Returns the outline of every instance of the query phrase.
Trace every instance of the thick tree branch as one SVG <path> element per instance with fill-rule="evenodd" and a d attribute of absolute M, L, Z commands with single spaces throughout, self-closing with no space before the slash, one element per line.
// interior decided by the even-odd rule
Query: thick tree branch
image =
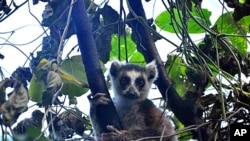
<path fill-rule="evenodd" d="M 85 5 L 83 0 L 77 0 L 74 4 L 73 10 L 72 12 L 72 16 L 79 45 L 80 51 L 82 55 L 83 64 L 84 64 L 88 81 L 91 91 L 93 94 L 100 93 L 106 93 L 108 98 L 110 98 L 109 92 L 105 82 L 104 76 L 102 70 L 96 48 L 96 45 L 93 37 L 92 32 L 90 29 L 89 21 L 86 10 Z M 119 129 L 121 128 L 121 123 L 117 114 L 114 106 L 112 102 L 111 104 L 97 107 L 97 116 L 101 125 L 102 125 L 103 131 L 107 132 L 106 126 L 109 125 L 113 125 Z"/>
<path fill-rule="evenodd" d="M 186 126 L 190 125 L 197 124 L 199 120 L 197 119 L 196 115 L 191 108 L 189 108 L 187 104 L 181 98 L 173 87 L 172 83 L 168 76 L 167 76 L 165 68 L 160 57 L 153 40 L 151 37 L 150 31 L 145 27 L 145 24 L 147 24 L 146 19 L 145 13 L 142 5 L 141 0 L 127 0 L 129 7 L 130 12 L 129 17 L 132 18 L 137 18 L 139 19 L 129 24 L 132 28 L 135 40 L 136 39 L 142 39 L 138 41 L 134 41 L 137 42 L 137 48 L 144 56 L 147 62 L 149 62 L 155 59 L 157 63 L 159 72 L 159 77 L 156 83 L 164 99 L 167 99 L 167 103 L 168 105 L 175 114 L 180 121 Z"/>

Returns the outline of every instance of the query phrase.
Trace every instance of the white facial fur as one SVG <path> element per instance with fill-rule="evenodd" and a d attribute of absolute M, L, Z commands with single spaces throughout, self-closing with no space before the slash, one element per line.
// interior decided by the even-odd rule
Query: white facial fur
<path fill-rule="evenodd" d="M 153 61 L 146 65 L 146 67 L 142 67 L 134 64 L 123 64 L 118 61 L 114 61 L 111 66 L 110 70 L 110 74 L 109 74 L 111 79 L 112 89 L 115 95 L 115 100 L 114 98 L 115 103 L 124 103 L 137 102 L 145 100 L 147 97 L 152 84 L 156 79 L 158 75 L 157 69 L 156 66 L 155 61 Z"/>

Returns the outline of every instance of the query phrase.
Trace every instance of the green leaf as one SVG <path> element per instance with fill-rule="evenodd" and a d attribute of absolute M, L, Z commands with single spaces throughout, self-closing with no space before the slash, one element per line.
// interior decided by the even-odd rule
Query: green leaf
<path fill-rule="evenodd" d="M 143 62 L 144 60 L 144 59 L 143 55 L 139 52 L 137 51 L 136 46 L 136 45 L 131 38 L 131 35 L 127 35 L 126 38 L 126 42 L 127 48 L 125 45 L 124 36 L 121 36 L 120 39 L 120 48 L 118 49 L 118 37 L 117 35 L 113 35 L 112 38 L 112 43 L 111 41 L 112 47 L 112 51 L 111 49 L 110 55 L 111 59 L 114 58 L 119 58 L 118 53 L 119 55 L 119 49 L 120 49 L 120 55 L 121 61 L 126 60 L 126 52 L 127 50 L 128 60 L 131 62 Z"/>
<path fill-rule="evenodd" d="M 234 34 L 237 36 L 228 36 L 228 37 L 232 43 L 233 46 L 241 53 L 242 57 L 245 57 L 247 54 L 247 41 L 246 37 L 240 37 L 236 35 L 241 35 L 246 36 L 246 32 L 247 26 L 249 29 L 249 22 L 245 20 L 249 20 L 249 17 L 244 18 L 242 19 L 236 24 L 232 16 L 232 12 L 228 12 L 220 16 L 217 20 L 215 24 L 215 26 L 217 29 L 219 33 L 224 34 Z"/>
<path fill-rule="evenodd" d="M 36 76 L 36 75 L 33 74 L 32 78 L 30 82 L 29 91 L 29 96 L 32 101 L 40 103 L 42 102 L 42 94 L 45 87 L 43 83 L 41 82 L 43 81 L 38 80 Z"/>
<path fill-rule="evenodd" d="M 176 24 L 173 24 L 171 21 L 171 14 L 170 16 L 169 12 L 165 11 L 163 12 L 159 15 L 157 17 L 155 20 L 156 25 L 161 29 L 165 31 L 172 32 L 170 33 L 175 33 L 175 32 L 179 33 L 180 32 L 173 30 L 176 29 Z M 178 20 L 177 23 L 181 23 L 180 22 L 177 18 L 176 20 Z M 176 11 L 175 9 L 174 11 Z"/>
<path fill-rule="evenodd" d="M 129 60 L 131 62 L 144 62 L 144 58 L 142 54 L 140 52 L 136 51 L 131 55 L 131 56 Z"/>
<path fill-rule="evenodd" d="M 240 5 L 241 4 L 245 4 L 246 0 L 239 0 Z"/>
<path fill-rule="evenodd" d="M 177 29 L 178 26 L 176 25 L 180 25 L 182 28 L 182 11 L 176 10 L 178 9 L 173 9 L 173 13 L 176 20 L 176 21 L 174 20 L 172 15 L 167 11 L 162 12 L 160 15 L 158 15 L 155 21 L 156 25 L 163 30 L 169 32 L 174 33 L 178 33 L 182 32 Z M 196 11 L 193 6 L 192 14 L 196 20 L 200 21 L 199 22 L 208 26 L 212 25 L 211 24 L 209 19 L 211 15 L 211 12 L 206 9 L 201 9 L 202 13 Z M 205 32 L 205 30 L 199 26 L 198 25 L 193 19 L 189 18 L 188 21 L 188 33 L 194 33 L 196 34 Z M 204 17 L 204 18 L 202 17 L 203 15 Z"/>
<path fill-rule="evenodd" d="M 88 91 L 88 86 L 84 68 L 82 62 L 80 54 L 79 56 L 74 56 L 71 58 L 64 60 L 63 61 L 59 68 L 56 67 L 57 70 L 54 68 L 52 68 L 51 62 L 45 59 L 42 59 L 36 68 L 30 83 L 29 94 L 30 97 L 32 101 L 37 102 L 41 102 L 43 93 L 45 90 L 45 88 L 51 88 L 59 85 L 57 84 L 63 82 L 62 93 L 69 96 L 70 99 L 75 97 L 76 96 L 80 96 Z M 49 74 L 53 74 L 54 79 L 49 81 L 48 86 L 45 87 L 44 81 L 45 82 L 47 82 L 51 77 L 47 78 L 43 78 Z"/>
<path fill-rule="evenodd" d="M 185 83 L 184 82 L 186 78 L 187 77 L 186 72 L 187 67 L 185 66 L 184 62 L 181 57 L 179 57 L 175 55 L 172 55 L 168 58 L 166 70 L 168 74 L 171 79 L 172 81 L 173 79 L 175 89 L 176 89 L 178 94 L 182 97 L 185 95 L 187 90 L 188 90 Z"/>
<path fill-rule="evenodd" d="M 29 90 L 29 96 L 32 101 L 40 103 L 42 102 L 42 95 L 43 91 L 45 88 L 44 83 L 42 82 L 46 81 L 46 78 L 43 78 L 43 74 L 48 71 L 50 70 L 43 71 L 45 70 L 42 71 L 40 70 L 46 66 L 51 66 L 47 64 L 50 62 L 46 59 L 42 59 L 36 67 L 31 79 L 29 88 L 28 92 Z"/>
<path fill-rule="evenodd" d="M 47 141 L 49 140 L 45 137 L 43 132 L 41 132 L 41 129 L 37 127 L 33 126 L 29 126 L 27 129 L 27 133 L 26 136 L 27 134 L 26 138 L 27 136 L 26 140 L 33 140 L 38 139 L 40 141 Z"/>
<path fill-rule="evenodd" d="M 79 55 L 75 56 L 74 56 L 68 59 L 63 60 L 62 64 L 60 65 L 59 70 L 58 72 L 61 77 L 63 82 L 63 86 L 62 90 L 63 94 L 68 94 L 70 99 L 75 97 L 76 96 L 80 96 L 88 91 L 88 87 L 87 80 L 84 67 L 82 61 L 81 56 Z"/>
<path fill-rule="evenodd" d="M 245 16 L 243 17 L 237 22 L 241 28 L 245 30 L 246 32 L 250 33 L 250 21 L 249 23 L 250 19 L 250 16 Z"/>
<path fill-rule="evenodd" d="M 192 135 L 191 131 L 188 131 L 178 134 L 178 141 L 186 141 L 192 139 Z M 175 115 L 173 118 L 173 120 L 174 122 L 178 131 L 183 130 L 185 127 L 179 120 Z"/>

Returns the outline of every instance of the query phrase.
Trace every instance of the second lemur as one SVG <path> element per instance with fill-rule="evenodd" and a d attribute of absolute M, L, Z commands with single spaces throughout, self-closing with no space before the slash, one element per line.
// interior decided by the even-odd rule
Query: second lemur
<path fill-rule="evenodd" d="M 124 130 L 118 130 L 111 125 L 106 126 L 108 127 L 106 128 L 112 132 L 106 133 L 100 133 L 103 132 L 99 130 L 94 112 L 90 110 L 90 116 L 97 140 L 106 141 L 127 141 L 134 140 L 142 138 L 150 137 L 149 141 L 150 140 L 159 140 L 161 136 L 173 135 L 175 131 L 169 119 L 165 118 L 163 112 L 154 105 L 152 101 L 147 98 L 151 86 L 156 79 L 158 75 L 157 66 L 156 68 L 155 60 L 143 67 L 135 64 L 123 64 L 118 61 L 114 61 L 111 65 L 109 72 L 109 75 L 111 79 L 111 84 L 114 95 L 114 99 L 113 100 L 115 107 L 123 126 Z M 110 102 L 110 99 L 106 98 L 104 93 L 98 93 L 90 99 L 91 107 L 98 106 L 95 104 L 104 104 Z M 173 141 L 177 140 L 175 135 L 170 138 L 165 138 L 162 140 L 169 141 Z M 159 138 L 152 138 L 157 137 Z"/>

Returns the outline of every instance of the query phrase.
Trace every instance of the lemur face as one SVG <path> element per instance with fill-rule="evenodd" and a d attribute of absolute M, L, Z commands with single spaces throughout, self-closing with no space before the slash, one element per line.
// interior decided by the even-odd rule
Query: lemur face
<path fill-rule="evenodd" d="M 110 70 L 110 74 L 112 88 L 115 94 L 115 97 L 119 96 L 117 97 L 123 96 L 124 98 L 133 100 L 134 99 L 146 99 L 149 91 L 153 82 L 156 78 L 158 74 L 157 73 L 156 65 L 155 65 L 154 61 L 150 63 L 145 67 L 142 67 L 138 65 L 134 64 L 122 64 L 118 61 L 114 61 L 111 66 Z"/>

